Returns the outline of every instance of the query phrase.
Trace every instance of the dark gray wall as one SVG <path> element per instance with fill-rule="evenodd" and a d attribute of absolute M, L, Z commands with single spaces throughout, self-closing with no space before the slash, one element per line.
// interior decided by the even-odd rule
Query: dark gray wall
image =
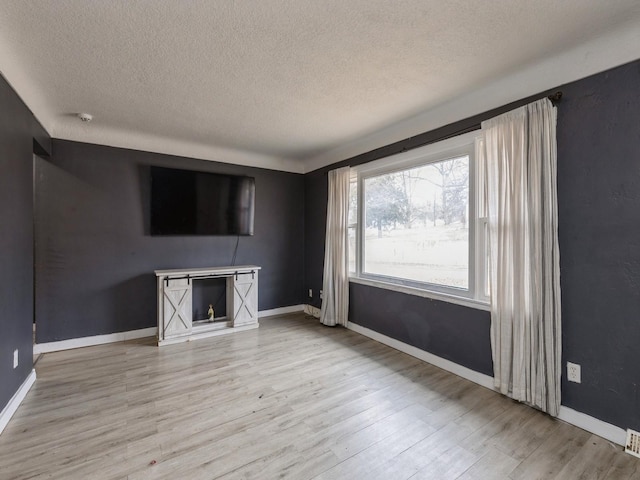
<path fill-rule="evenodd" d="M 490 326 L 490 313 L 450 303 L 352 283 L 350 287 L 350 318 L 356 323 L 393 338 L 479 372 L 489 375 L 493 375 L 490 340 L 487 333 Z"/>
<path fill-rule="evenodd" d="M 582 384 L 563 382 L 563 404 L 624 428 L 640 429 L 640 273 L 640 61 L 574 83 L 563 88 L 565 95 L 558 112 L 558 146 L 559 234 L 560 238 L 564 360 L 582 364 Z"/>
<path fill-rule="evenodd" d="M 321 308 L 321 301 L 319 297 L 319 292 L 322 288 L 326 223 L 328 179 L 326 169 L 322 169 L 304 175 L 305 199 L 305 285 L 306 303 Z M 312 289 L 313 298 L 308 297 L 308 289 Z"/>
<path fill-rule="evenodd" d="M 562 381 L 562 404 L 624 428 L 640 429 L 640 363 L 637 358 L 640 341 L 640 122 L 640 60 L 559 88 L 565 93 L 558 109 L 558 173 L 563 331 L 563 371 L 567 360 L 582 364 L 582 384 L 573 384 Z M 351 284 L 349 320 L 485 374 L 492 374 L 489 333 L 490 321 L 486 312 L 367 286 Z M 305 204 L 305 288 L 321 289 L 326 213 L 327 171 L 342 165 L 356 165 L 473 129 L 479 122 L 534 99 L 532 97 L 341 162 L 305 175 L 305 189 L 312 197 Z M 314 298 L 313 305 L 320 306 L 319 300 Z"/>
<path fill-rule="evenodd" d="M 1 267 L 0 286 L 0 412 L 27 377 L 32 369 L 33 275 L 33 161 L 34 142 L 40 153 L 45 153 L 50 148 L 48 135 L 10 86 L 0 76 L 0 263 Z M 13 350 L 19 349 L 19 367 L 13 370 Z"/>
<path fill-rule="evenodd" d="M 259 289 L 259 310 L 301 304 L 304 300 L 302 293 L 303 283 L 304 187 L 302 175 L 60 140 L 54 140 L 51 160 L 36 162 L 36 315 L 38 343 L 132 330 L 156 325 L 156 286 L 153 271 L 157 269 L 221 266 L 230 264 L 237 238 L 230 236 L 178 236 L 158 237 L 149 235 L 149 165 L 161 166 L 254 176 L 256 180 L 255 236 L 240 237 L 236 263 L 261 265 Z M 204 288 L 197 295 L 205 295 L 208 289 Z"/>

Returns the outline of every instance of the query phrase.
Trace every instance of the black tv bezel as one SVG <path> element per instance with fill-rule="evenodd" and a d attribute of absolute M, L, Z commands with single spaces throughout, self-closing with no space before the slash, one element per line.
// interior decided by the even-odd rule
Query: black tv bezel
<path fill-rule="evenodd" d="M 150 171 L 149 212 L 150 235 L 156 237 L 177 237 L 186 236 L 190 237 L 223 236 L 253 236 L 255 232 L 255 177 L 244 175 L 231 174 L 190 169 L 178 168 L 150 165 Z M 203 175 L 215 177 L 242 179 L 251 183 L 252 199 L 250 230 L 246 233 L 229 232 L 223 233 L 200 233 L 196 231 L 192 232 L 166 232 L 163 230 L 158 230 L 153 220 L 154 216 L 154 171 L 177 172 L 187 172 L 199 175 Z"/>

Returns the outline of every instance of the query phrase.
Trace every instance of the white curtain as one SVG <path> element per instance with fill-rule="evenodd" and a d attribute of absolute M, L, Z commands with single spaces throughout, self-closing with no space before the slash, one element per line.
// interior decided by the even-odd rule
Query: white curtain
<path fill-rule="evenodd" d="M 323 298 L 320 319 L 321 323 L 332 327 L 337 324 L 346 326 L 348 318 L 349 287 L 348 280 L 348 221 L 350 170 L 348 166 L 328 172 L 328 197 L 323 281 Z"/>
<path fill-rule="evenodd" d="M 482 136 L 480 141 L 479 160 L 484 163 L 489 235 L 491 310 L 491 336 L 495 387 L 501 392 L 557 417 L 560 405 L 561 344 L 560 278 L 559 263 L 557 196 L 556 108 L 546 98 L 482 123 Z"/>

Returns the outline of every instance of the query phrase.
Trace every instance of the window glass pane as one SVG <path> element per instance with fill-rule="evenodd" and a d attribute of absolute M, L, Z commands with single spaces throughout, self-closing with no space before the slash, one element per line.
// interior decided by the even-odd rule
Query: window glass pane
<path fill-rule="evenodd" d="M 348 243 L 349 253 L 348 257 L 349 267 L 349 273 L 356 273 L 356 262 L 355 258 L 356 258 L 355 254 L 356 250 L 356 232 L 355 227 L 348 227 Z"/>
<path fill-rule="evenodd" d="M 349 193 L 349 204 L 348 221 L 349 225 L 355 225 L 357 222 L 357 201 L 358 197 L 357 186 L 357 179 L 353 178 L 350 182 Z"/>
<path fill-rule="evenodd" d="M 490 251 L 489 240 L 488 223 L 485 217 L 483 220 L 483 230 L 485 251 L 484 254 L 484 271 L 485 275 L 484 284 L 484 294 L 487 298 L 490 297 Z"/>
<path fill-rule="evenodd" d="M 348 250 L 349 272 L 355 273 L 356 269 L 356 238 L 357 216 L 357 178 L 353 178 L 350 182 L 349 201 L 348 224 L 349 224 L 348 233 Z"/>
<path fill-rule="evenodd" d="M 365 224 L 363 272 L 415 281 L 467 289 L 469 285 L 469 207 L 469 156 L 462 156 L 402 171 L 366 178 L 364 182 L 364 220 Z"/>
<path fill-rule="evenodd" d="M 477 183 L 476 181 L 477 189 L 477 213 L 478 217 L 483 218 L 487 217 L 487 202 L 486 179 L 486 163 L 484 157 L 484 144 L 483 140 L 479 138 L 480 139 L 476 139 L 476 171 Z"/>

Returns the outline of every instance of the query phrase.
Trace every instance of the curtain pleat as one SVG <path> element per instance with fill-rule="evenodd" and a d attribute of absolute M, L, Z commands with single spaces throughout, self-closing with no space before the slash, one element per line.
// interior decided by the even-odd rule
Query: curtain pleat
<path fill-rule="evenodd" d="M 479 161 L 484 162 L 489 232 L 491 311 L 491 335 L 495 387 L 503 393 L 557 416 L 560 404 L 561 336 L 559 250 L 557 231 L 557 193 L 556 110 L 548 99 L 544 99 L 482 123 L 482 137 L 479 143 Z"/>
<path fill-rule="evenodd" d="M 346 326 L 348 319 L 349 289 L 348 276 L 348 222 L 350 171 L 349 167 L 344 167 L 339 169 L 328 172 L 328 193 L 325 252 L 323 279 L 323 298 L 320 319 L 321 323 L 329 326 L 340 325 Z"/>

